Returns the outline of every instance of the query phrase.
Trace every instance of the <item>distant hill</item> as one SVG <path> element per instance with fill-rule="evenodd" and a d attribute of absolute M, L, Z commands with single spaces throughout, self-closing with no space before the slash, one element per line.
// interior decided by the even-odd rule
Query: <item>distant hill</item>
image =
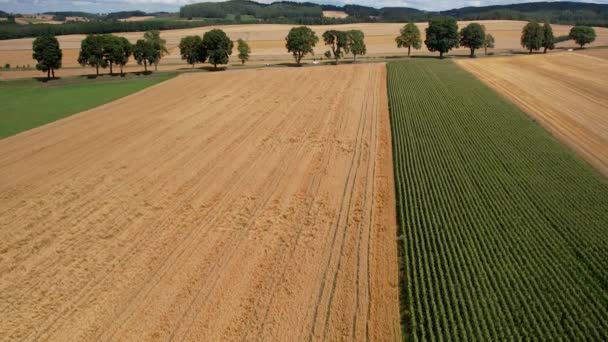
<path fill-rule="evenodd" d="M 345 11 L 350 18 L 335 20 L 347 22 L 365 22 L 369 21 L 390 22 L 424 21 L 436 16 L 446 15 L 455 17 L 460 20 L 536 20 L 543 21 L 548 20 L 553 23 L 570 24 L 584 24 L 598 26 L 608 26 L 608 5 L 600 4 L 573 2 L 543 2 L 477 7 L 468 7 L 439 12 L 424 11 L 412 8 L 394 7 L 376 8 L 358 5 L 348 5 L 342 6 L 282 1 L 266 4 L 248 0 L 231 0 L 222 2 L 209 2 L 186 5 L 181 8 L 180 13 L 181 18 L 225 18 L 244 15 L 253 17 L 260 20 L 269 20 L 290 19 L 296 23 L 320 24 L 333 22 L 327 22 L 328 18 L 323 18 L 322 10 L 331 11 Z"/>
<path fill-rule="evenodd" d="M 140 17 L 147 16 L 149 15 L 145 12 L 141 11 L 122 11 L 118 12 L 113 12 L 106 15 L 105 18 L 110 20 L 117 19 L 125 19 L 133 17 Z"/>
<path fill-rule="evenodd" d="M 310 3 L 301 3 L 282 1 L 269 4 L 265 4 L 247 0 L 231 0 L 223 2 L 211 2 L 199 3 L 183 6 L 180 10 L 180 17 L 185 18 L 197 17 L 200 18 L 224 18 L 230 16 L 252 16 L 259 19 L 298 18 L 308 18 L 306 17 L 318 18 L 322 18 L 322 6 Z"/>
<path fill-rule="evenodd" d="M 80 17 L 90 19 L 98 19 L 101 17 L 100 15 L 86 12 L 76 11 L 59 11 L 55 12 L 46 12 L 42 14 L 57 16 L 64 17 Z"/>

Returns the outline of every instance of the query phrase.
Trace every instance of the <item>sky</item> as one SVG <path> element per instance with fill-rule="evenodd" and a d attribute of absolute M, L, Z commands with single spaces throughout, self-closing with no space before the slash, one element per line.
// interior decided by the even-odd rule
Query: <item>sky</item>
<path fill-rule="evenodd" d="M 210 1 L 208 0 L 0 0 L 0 10 L 16 13 L 38 13 L 52 11 L 80 11 L 98 13 L 106 13 L 127 10 L 140 10 L 149 12 L 162 11 L 176 12 L 184 4 Z M 469 6 L 481 6 L 527 2 L 532 2 L 536 0 L 325 0 L 290 0 L 292 1 L 303 2 L 307 1 L 312 2 L 338 5 L 349 4 L 357 4 L 375 7 L 408 7 L 432 11 L 444 10 Z M 576 2 L 591 2 L 603 4 L 608 4 L 608 0 L 580 0 Z M 273 0 L 258 0 L 258 2 L 269 3 Z"/>

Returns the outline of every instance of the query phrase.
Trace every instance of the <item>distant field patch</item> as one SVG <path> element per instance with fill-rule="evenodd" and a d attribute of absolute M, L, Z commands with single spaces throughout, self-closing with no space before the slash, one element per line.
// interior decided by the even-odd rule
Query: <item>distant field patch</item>
<path fill-rule="evenodd" d="M 143 21 L 150 20 L 155 18 L 155 16 L 134 16 L 124 19 L 118 19 L 121 21 L 133 22 L 138 21 Z"/>
<path fill-rule="evenodd" d="M 393 137 L 398 211 L 404 249 L 404 269 L 403 316 L 406 320 L 405 331 L 413 340 L 436 340 L 452 338 L 456 340 L 606 340 L 608 333 L 608 181 L 555 139 L 519 109 L 468 73 L 449 61 L 415 59 L 407 62 L 388 63 L 388 89 Z"/>
<path fill-rule="evenodd" d="M 168 73 L 132 79 L 120 79 L 108 81 L 98 80 L 67 79 L 48 83 L 43 83 L 33 80 L 0 82 L 0 103 L 2 103 L 2 111 L 0 115 L 0 139 L 16 134 L 103 104 L 133 93 L 173 77 L 174 73 Z"/>
<path fill-rule="evenodd" d="M 346 18 L 349 16 L 346 12 L 342 11 L 323 11 L 323 15 L 324 17 L 335 18 L 341 19 Z"/>

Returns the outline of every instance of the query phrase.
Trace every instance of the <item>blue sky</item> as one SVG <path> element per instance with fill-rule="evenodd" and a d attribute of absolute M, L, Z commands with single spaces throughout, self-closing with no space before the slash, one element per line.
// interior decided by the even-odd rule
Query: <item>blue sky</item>
<path fill-rule="evenodd" d="M 34 13 L 50 11 L 69 10 L 102 13 L 124 10 L 167 11 L 177 11 L 179 7 L 185 4 L 206 1 L 204 0 L 0 0 L 0 9 L 7 12 Z M 500 4 L 527 2 L 532 1 L 504 0 L 326 0 L 307 0 L 313 2 L 335 4 L 358 4 L 376 7 L 395 6 L 411 7 L 426 10 L 444 10 L 468 6 L 482 6 Z M 608 0 L 599 0 L 593 1 L 581 0 L 580 2 L 592 2 L 604 4 L 608 4 Z M 273 2 L 270 0 L 261 0 L 258 2 Z M 291 0 L 303 2 L 303 0 Z"/>

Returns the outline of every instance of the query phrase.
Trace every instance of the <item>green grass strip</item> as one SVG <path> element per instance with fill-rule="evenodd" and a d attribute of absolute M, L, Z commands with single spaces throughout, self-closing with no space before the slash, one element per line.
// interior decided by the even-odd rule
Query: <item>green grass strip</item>
<path fill-rule="evenodd" d="M 174 77 L 177 73 L 162 73 L 145 76 L 135 76 L 131 75 L 125 78 L 105 76 L 99 79 L 88 79 L 81 77 L 73 77 L 46 83 L 33 80 L 5 81 L 0 83 L 0 139 L 46 124 L 118 99 Z"/>

